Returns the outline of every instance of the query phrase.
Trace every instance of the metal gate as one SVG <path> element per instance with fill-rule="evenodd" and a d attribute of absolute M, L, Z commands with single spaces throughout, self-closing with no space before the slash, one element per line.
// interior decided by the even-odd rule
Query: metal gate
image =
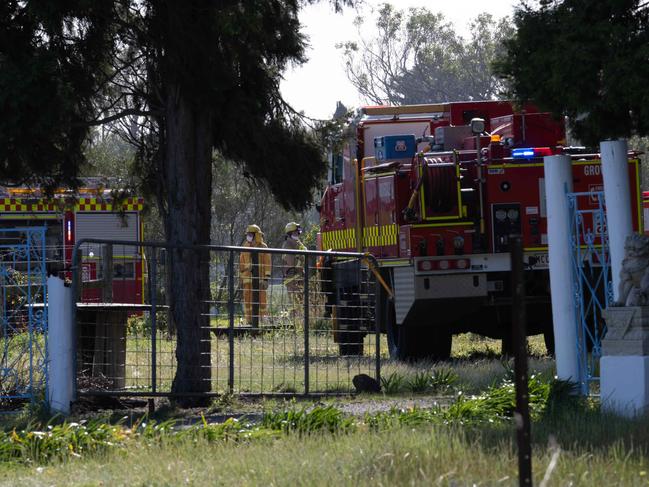
<path fill-rule="evenodd" d="M 76 384 L 78 396 L 173 396 L 172 385 L 176 374 L 178 334 L 171 313 L 170 252 L 188 259 L 194 254 L 198 265 L 209 269 L 209 289 L 200 288 L 206 284 L 198 282 L 192 292 L 202 297 L 197 303 L 201 310 L 200 362 L 196 361 L 195 386 L 204 396 L 216 396 L 229 393 L 263 395 L 345 394 L 356 390 L 353 378 L 362 373 L 380 381 L 380 331 L 375 314 L 376 283 L 368 265 L 378 265 L 370 254 L 223 246 L 187 247 L 162 243 L 85 239 L 77 242 L 73 267 L 73 293 L 83 298 L 74 306 L 77 339 Z M 122 278 L 118 276 L 117 267 L 126 263 L 117 256 L 142 254 L 146 272 L 144 299 L 115 303 L 109 290 L 117 290 Z M 93 298 L 85 290 L 97 286 L 105 289 Z M 90 245 L 96 255 L 90 261 Z"/>
<path fill-rule="evenodd" d="M 33 402 L 40 395 L 45 393 L 47 382 L 47 362 L 46 351 L 47 313 L 45 227 L 25 227 L 21 228 L 0 229 L 0 282 L 2 297 L 0 332 L 0 411 L 10 410 L 27 401 Z"/>
<path fill-rule="evenodd" d="M 610 265 L 609 244 L 606 221 L 604 192 L 568 193 L 571 222 L 570 242 L 572 250 L 572 256 L 575 320 L 577 328 L 577 351 L 581 394 L 597 394 L 599 381 L 599 360 L 601 356 L 601 341 L 606 332 L 606 326 L 601 313 L 613 300 Z"/>

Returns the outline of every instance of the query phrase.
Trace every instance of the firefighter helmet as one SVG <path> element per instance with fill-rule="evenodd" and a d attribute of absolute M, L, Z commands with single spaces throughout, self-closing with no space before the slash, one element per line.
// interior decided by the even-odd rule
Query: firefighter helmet
<path fill-rule="evenodd" d="M 252 225 L 248 225 L 246 229 L 246 233 L 261 233 L 261 230 L 259 226 L 254 224 L 250 224 Z"/>
<path fill-rule="evenodd" d="M 301 233 L 301 225 L 295 222 L 289 222 L 285 227 L 285 233 L 288 234 L 292 232 L 297 231 Z"/>

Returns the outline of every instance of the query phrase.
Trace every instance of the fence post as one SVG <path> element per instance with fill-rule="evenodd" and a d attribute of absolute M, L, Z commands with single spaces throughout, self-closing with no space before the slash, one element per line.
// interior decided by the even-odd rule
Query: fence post
<path fill-rule="evenodd" d="M 105 244 L 103 248 L 103 271 L 102 294 L 102 302 L 107 303 L 113 302 L 113 248 L 112 244 Z"/>
<path fill-rule="evenodd" d="M 154 246 L 152 249 L 151 264 L 151 271 L 149 277 L 149 288 L 151 309 L 150 313 L 151 327 L 151 341 L 152 359 L 151 374 L 152 392 L 157 393 L 157 321 L 157 288 L 156 284 L 157 280 L 157 250 Z"/>
<path fill-rule="evenodd" d="M 518 452 L 519 486 L 532 486 L 531 447 L 528 384 L 526 325 L 525 294 L 525 288 L 523 262 L 523 251 L 522 240 L 519 235 L 512 239 L 511 258 L 512 280 L 513 287 L 512 302 L 513 340 L 515 348 L 515 379 L 516 401 L 515 422 L 517 434 Z"/>
<path fill-rule="evenodd" d="M 309 364 L 310 360 L 309 339 L 309 262 L 308 255 L 304 255 L 304 335 L 304 391 L 305 395 L 309 395 Z"/>
<path fill-rule="evenodd" d="M 73 276 L 73 281 L 77 284 L 72 286 L 74 287 L 75 303 L 81 301 L 83 289 L 83 277 L 82 252 L 81 248 L 77 248 L 77 249 L 73 256 L 73 264 L 71 269 Z"/>
<path fill-rule="evenodd" d="M 77 398 L 77 384 L 78 366 L 79 358 L 78 353 L 80 338 L 77 320 L 77 303 L 81 301 L 83 282 L 82 277 L 82 252 L 80 248 L 76 248 L 76 253 L 73 248 L 71 271 L 72 282 L 71 287 L 72 291 L 69 296 L 70 301 L 71 313 L 72 338 L 73 344 L 72 352 L 73 356 L 73 399 Z"/>
<path fill-rule="evenodd" d="M 48 313 L 48 327 L 47 354 L 49 358 L 49 383 L 47 387 L 47 400 L 51 410 L 66 415 L 70 413 L 70 404 L 74 397 L 75 373 L 74 366 L 75 358 L 73 310 L 73 298 L 74 294 L 70 288 L 64 286 L 64 281 L 57 277 L 49 277 L 47 283 L 49 310 L 43 311 Z"/>
<path fill-rule="evenodd" d="M 228 316 L 229 320 L 228 331 L 229 360 L 228 367 L 228 382 L 229 392 L 232 393 L 234 389 L 234 251 L 229 251 L 228 274 Z"/>
<path fill-rule="evenodd" d="M 378 384 L 381 384 L 381 368 L 380 353 L 381 331 L 381 323 L 383 319 L 383 312 L 388 310 L 383 309 L 384 302 L 382 298 L 383 289 L 381 284 L 378 279 L 375 279 L 375 285 L 374 298 L 376 314 L 375 319 L 375 378 Z M 372 275 L 368 272 L 368 279 Z"/>

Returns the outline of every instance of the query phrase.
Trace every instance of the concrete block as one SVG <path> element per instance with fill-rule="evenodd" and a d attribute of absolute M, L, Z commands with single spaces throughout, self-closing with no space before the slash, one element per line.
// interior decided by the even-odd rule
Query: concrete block
<path fill-rule="evenodd" d="M 604 310 L 602 314 L 607 326 L 607 331 L 605 336 L 602 341 L 602 355 L 607 356 L 624 356 L 649 355 L 649 306 L 638 306 L 636 307 L 610 307 Z"/>
<path fill-rule="evenodd" d="M 602 409 L 624 416 L 631 417 L 645 413 L 649 404 L 649 356 L 631 355 L 624 356 L 618 355 L 614 356 L 602 356 L 600 362 L 600 385 Z"/>

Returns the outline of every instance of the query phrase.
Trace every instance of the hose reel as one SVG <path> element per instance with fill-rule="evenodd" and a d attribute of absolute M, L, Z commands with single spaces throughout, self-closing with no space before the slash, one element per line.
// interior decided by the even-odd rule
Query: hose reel
<path fill-rule="evenodd" d="M 423 182 L 424 200 L 427 210 L 436 213 L 447 213 L 458 206 L 458 181 L 456 173 L 456 164 L 445 162 L 435 158 L 425 158 L 423 168 Z"/>

